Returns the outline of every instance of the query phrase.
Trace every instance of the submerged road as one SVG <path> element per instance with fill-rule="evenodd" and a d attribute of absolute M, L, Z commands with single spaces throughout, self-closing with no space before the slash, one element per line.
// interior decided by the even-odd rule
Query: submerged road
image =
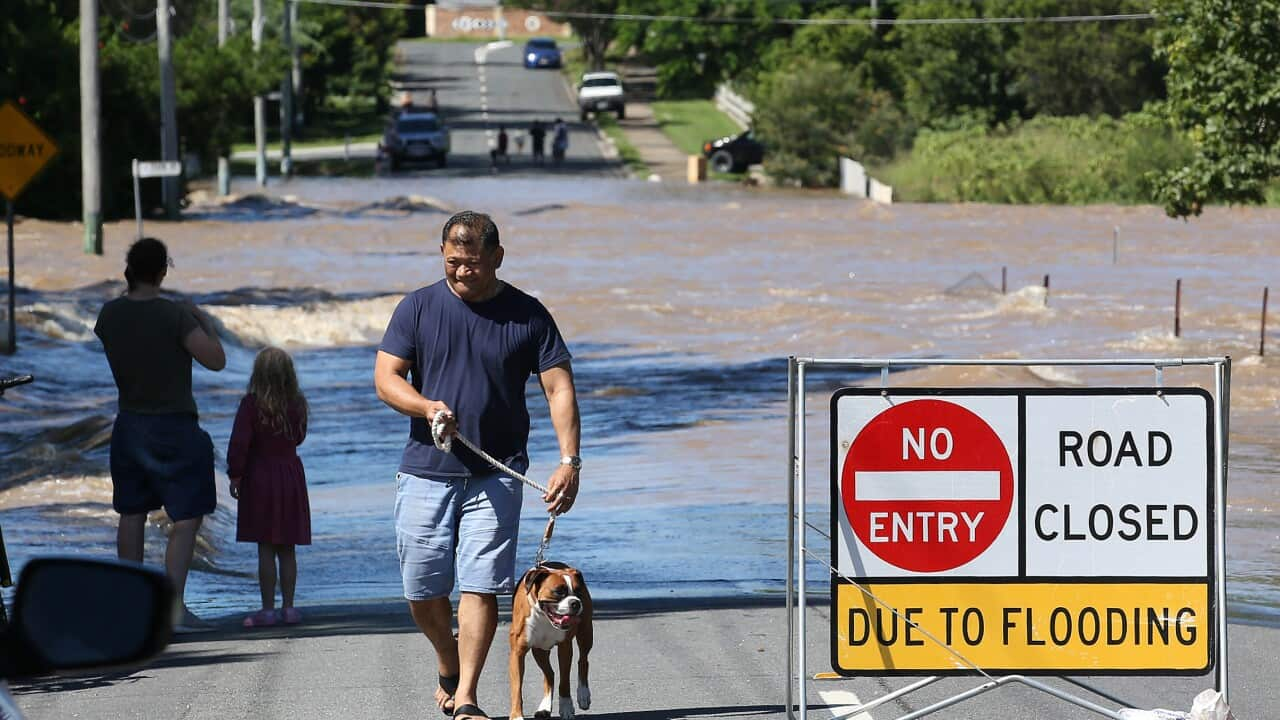
<path fill-rule="evenodd" d="M 408 169 L 404 174 L 476 175 L 490 173 L 489 141 L 504 126 L 509 136 L 510 164 L 502 164 L 500 172 L 623 176 L 620 163 L 604 156 L 594 125 L 579 122 L 576 101 L 559 71 L 549 69 L 525 70 L 520 60 L 521 44 L 486 51 L 484 45 L 447 42 L 403 41 L 396 48 L 401 63 L 394 84 L 412 92 L 416 103 L 427 103 L 431 89 L 436 89 L 439 108 L 451 130 L 452 151 L 447 169 L 439 170 L 428 164 Z M 517 148 L 516 135 L 525 135 L 534 120 L 542 120 L 548 129 L 558 116 L 569 125 L 570 141 L 564 166 L 552 169 L 550 159 L 551 134 L 546 139 L 547 165 L 534 166 L 531 156 L 531 145 L 526 139 L 522 154 Z"/>
<path fill-rule="evenodd" d="M 607 157 L 593 124 L 580 122 L 575 97 L 558 69 L 527 70 L 522 66 L 518 44 L 485 51 L 485 44 L 409 40 L 398 43 L 397 54 L 400 64 L 392 80 L 394 101 L 401 88 L 412 93 L 415 103 L 426 106 L 432 89 L 436 91 L 439 110 L 451 130 L 451 151 L 446 169 L 427 161 L 397 170 L 393 177 L 455 177 L 493 174 L 488 149 L 501 127 L 507 128 L 510 161 L 499 166 L 499 174 L 626 177 L 622 164 L 615 158 Z M 294 147 L 291 154 L 296 161 L 375 158 L 378 143 L 366 142 L 344 145 Z M 569 129 L 569 148 L 562 167 L 551 167 L 551 126 L 556 118 L 564 119 Z M 547 128 L 545 165 L 533 164 L 527 132 L 534 120 L 541 120 Z M 254 151 L 238 151 L 232 157 L 240 161 L 253 161 Z M 274 174 L 280 155 L 279 148 L 267 152 Z M 526 136 L 522 152 L 517 146 L 516 136 Z"/>

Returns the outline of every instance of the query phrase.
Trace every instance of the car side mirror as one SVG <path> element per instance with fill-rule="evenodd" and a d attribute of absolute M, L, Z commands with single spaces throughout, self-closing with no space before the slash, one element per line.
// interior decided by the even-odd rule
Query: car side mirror
<path fill-rule="evenodd" d="M 136 564 L 80 558 L 39 558 L 27 563 L 18 581 L 12 622 L 3 649 L 15 660 L 11 675 L 35 674 L 52 670 L 94 668 L 140 662 L 157 654 L 169 644 L 174 591 L 165 574 Z"/>

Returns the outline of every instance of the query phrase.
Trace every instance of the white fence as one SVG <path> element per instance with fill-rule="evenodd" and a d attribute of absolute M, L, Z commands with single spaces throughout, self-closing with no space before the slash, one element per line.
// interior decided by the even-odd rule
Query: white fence
<path fill-rule="evenodd" d="M 739 95 L 727 84 L 721 83 L 717 88 L 714 98 L 715 106 L 727 115 L 744 129 L 751 127 L 752 123 L 752 118 L 755 108 L 753 103 Z"/>
<path fill-rule="evenodd" d="M 861 198 L 868 198 L 875 202 L 883 204 L 892 204 L 893 198 L 893 188 L 869 176 L 862 164 L 849 158 L 841 157 L 839 161 L 840 171 L 840 188 L 842 193 Z"/>

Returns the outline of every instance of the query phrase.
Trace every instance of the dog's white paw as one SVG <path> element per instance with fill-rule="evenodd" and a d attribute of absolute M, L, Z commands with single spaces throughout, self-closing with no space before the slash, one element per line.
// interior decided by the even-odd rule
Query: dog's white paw
<path fill-rule="evenodd" d="M 548 693 L 543 696 L 539 704 L 534 717 L 541 720 L 549 719 L 552 714 L 553 704 L 552 695 Z"/>
<path fill-rule="evenodd" d="M 577 704 L 579 709 L 584 710 L 588 710 L 591 705 L 591 693 L 589 687 L 584 684 L 580 684 L 577 689 Z"/>
<path fill-rule="evenodd" d="M 563 696 L 559 698 L 559 714 L 561 720 L 573 720 L 575 716 L 574 707 L 571 697 Z"/>

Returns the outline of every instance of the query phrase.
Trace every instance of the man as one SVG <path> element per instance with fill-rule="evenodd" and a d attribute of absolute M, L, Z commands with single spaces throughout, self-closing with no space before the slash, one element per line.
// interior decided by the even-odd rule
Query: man
<path fill-rule="evenodd" d="M 147 514 L 163 506 L 173 523 L 166 551 L 166 571 L 177 592 L 174 613 L 175 633 L 198 629 L 198 620 L 186 610 L 182 600 L 201 519 L 215 510 L 214 457 L 211 439 L 199 426 L 197 408 L 192 391 L 192 359 L 211 370 L 220 371 L 225 365 L 225 353 L 210 317 L 189 303 L 176 303 L 160 295 L 160 288 L 172 263 L 164 243 L 153 238 L 141 238 L 130 247 L 126 260 L 127 293 L 104 304 L 94 329 L 101 340 L 118 390 L 119 410 L 111 437 L 110 466 L 113 489 L 113 507 L 120 515 L 117 539 L 118 558 L 141 563 Z"/>
<path fill-rule="evenodd" d="M 541 165 L 544 161 L 544 146 L 546 134 L 546 130 L 541 120 L 535 120 L 532 124 L 529 133 L 531 141 L 531 145 L 532 157 L 535 164 Z"/>
<path fill-rule="evenodd" d="M 569 142 L 567 126 L 561 118 L 556 118 L 553 130 L 553 164 L 558 167 L 563 163 L 565 157 Z"/>
<path fill-rule="evenodd" d="M 562 455 L 543 498 L 550 513 L 565 513 L 573 506 L 579 487 L 579 418 L 569 353 L 551 316 L 539 301 L 497 278 L 504 256 L 496 225 L 487 215 L 466 211 L 452 216 L 443 227 L 441 247 L 445 279 L 406 295 L 393 314 L 377 354 L 374 382 L 380 399 L 411 419 L 410 434 L 397 475 L 396 521 L 397 545 L 405 594 L 415 623 L 431 642 L 437 654 L 440 684 L 435 697 L 440 708 L 458 718 L 484 718 L 476 697 L 477 683 L 498 624 L 497 593 L 511 593 L 515 585 L 515 557 L 523 486 L 455 441 L 449 454 L 436 449 L 431 436 L 430 422 L 443 410 L 447 435 L 459 434 L 521 474 L 528 468 L 527 444 L 529 418 L 525 402 L 525 384 L 530 374 L 538 374 Z M 461 593 L 456 640 L 452 633 L 452 609 L 449 596 L 456 580 Z"/>

